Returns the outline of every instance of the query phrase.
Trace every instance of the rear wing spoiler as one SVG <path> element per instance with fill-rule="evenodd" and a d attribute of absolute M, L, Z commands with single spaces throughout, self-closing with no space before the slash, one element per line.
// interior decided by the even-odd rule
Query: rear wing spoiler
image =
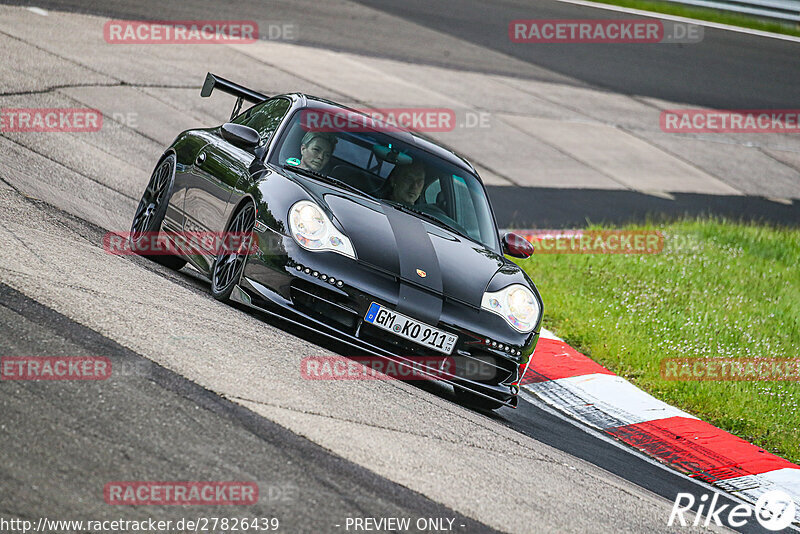
<path fill-rule="evenodd" d="M 241 108 L 243 100 L 256 104 L 266 101 L 269 97 L 263 94 L 240 85 L 208 72 L 201 91 L 201 97 L 210 97 L 215 88 L 221 91 L 237 97 L 237 101 L 231 115 L 231 119 L 235 117 Z"/>

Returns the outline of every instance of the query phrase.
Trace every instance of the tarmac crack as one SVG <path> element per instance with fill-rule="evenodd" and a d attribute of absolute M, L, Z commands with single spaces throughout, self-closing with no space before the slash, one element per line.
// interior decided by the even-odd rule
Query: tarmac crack
<path fill-rule="evenodd" d="M 709 169 L 704 169 L 697 164 L 674 152 L 664 147 L 660 146 L 645 138 L 636 135 L 632 129 L 621 127 L 618 129 L 638 139 L 642 142 L 672 157 L 697 170 L 712 177 L 718 181 L 742 195 L 746 195 L 746 194 L 719 176 Z"/>
<path fill-rule="evenodd" d="M 138 199 L 114 188 L 97 179 L 69 166 L 64 163 L 59 161 L 53 157 L 42 152 L 36 150 L 16 140 L 5 137 L 5 139 L 21 148 L 44 158 L 49 161 L 74 173 L 92 182 L 105 188 L 126 198 L 134 201 L 138 201 Z M 12 187 L 19 193 L 19 189 L 9 184 Z M 27 197 L 31 199 L 36 197 Z M 4 182 L 8 183 L 5 179 Z"/>
<path fill-rule="evenodd" d="M 39 260 L 40 263 L 45 264 L 45 260 L 42 258 L 9 228 L 5 226 L 1 220 L 0 223 L 0 228 L 4 229 L 8 234 L 32 255 Z"/>
<path fill-rule="evenodd" d="M 64 89 L 102 87 L 128 87 L 138 89 L 152 88 L 157 89 L 200 89 L 200 86 L 196 85 L 153 84 L 139 83 L 133 84 L 123 81 L 118 81 L 111 83 L 84 83 L 62 84 L 50 86 L 42 89 L 10 92 L 0 92 L 0 97 L 7 96 L 22 96 L 38 94 L 45 94 Z"/>
<path fill-rule="evenodd" d="M 767 152 L 766 150 L 781 150 L 770 147 L 758 146 L 756 149 L 767 157 L 783 166 L 788 168 L 795 172 L 800 172 L 800 168 L 794 166 L 786 162 Z"/>
<path fill-rule="evenodd" d="M 69 225 L 65 219 L 76 225 L 83 225 L 93 228 L 95 235 L 102 235 L 103 230 L 95 225 L 57 208 L 40 199 L 28 196 L 21 192 L 11 184 L 6 181 L 0 176 L 0 181 L 6 184 L 16 193 L 21 197 L 23 201 L 33 206 L 34 209 L 45 214 L 50 210 L 55 211 L 58 216 L 48 218 L 49 222 L 54 225 L 59 227 L 68 233 L 85 241 L 88 245 L 96 247 L 101 240 L 92 240 L 77 229 Z M 12 228 L 3 225 L 3 227 L 25 246 L 21 241 Z M 33 231 L 29 228 L 25 228 L 29 232 Z"/>
<path fill-rule="evenodd" d="M 50 55 L 61 60 L 82 68 L 99 75 L 121 82 L 118 78 L 102 72 L 90 66 L 85 65 L 80 62 L 59 54 L 40 46 L 37 44 L 21 38 L 15 35 L 0 30 L 0 34 L 24 44 L 42 52 Z"/>

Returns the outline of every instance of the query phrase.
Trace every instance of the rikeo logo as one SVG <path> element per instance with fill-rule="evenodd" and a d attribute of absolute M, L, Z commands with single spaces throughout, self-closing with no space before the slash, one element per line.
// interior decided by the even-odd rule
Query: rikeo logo
<path fill-rule="evenodd" d="M 689 514 L 696 501 L 693 494 L 680 492 L 677 496 L 667 523 L 668 527 L 676 523 L 683 527 L 690 526 L 700 526 L 709 527 L 712 523 L 717 526 L 726 526 L 737 528 L 744 526 L 751 517 L 755 518 L 761 526 L 770 531 L 779 531 L 785 529 L 795 521 L 797 507 L 791 496 L 781 490 L 771 490 L 762 494 L 753 506 L 746 504 L 739 504 L 729 509 L 730 504 L 719 504 L 720 494 L 715 492 L 709 503 L 709 494 L 700 495 L 700 502 L 693 522 L 688 522 L 685 515 Z"/>

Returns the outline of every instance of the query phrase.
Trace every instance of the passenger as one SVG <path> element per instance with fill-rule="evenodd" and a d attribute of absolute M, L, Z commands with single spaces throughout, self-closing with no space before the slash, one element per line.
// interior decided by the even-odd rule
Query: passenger
<path fill-rule="evenodd" d="M 316 132 L 311 131 L 306 133 L 302 139 L 300 146 L 300 151 L 301 157 L 299 167 L 318 172 L 322 172 L 329 162 L 338 140 L 336 136 L 330 133 Z"/>
<path fill-rule="evenodd" d="M 388 177 L 389 188 L 390 188 L 388 199 L 409 205 L 415 204 L 421 193 L 425 183 L 425 169 L 421 162 L 417 161 L 409 165 L 398 165 L 393 168 Z"/>

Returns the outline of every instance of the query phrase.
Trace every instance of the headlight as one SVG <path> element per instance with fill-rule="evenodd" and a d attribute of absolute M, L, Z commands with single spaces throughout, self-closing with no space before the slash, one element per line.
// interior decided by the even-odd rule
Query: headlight
<path fill-rule="evenodd" d="M 355 259 L 354 249 L 348 237 L 336 229 L 322 210 L 314 202 L 304 200 L 296 203 L 289 210 L 289 224 L 291 235 L 300 246 L 308 250 L 315 251 L 330 250 Z"/>
<path fill-rule="evenodd" d="M 520 284 L 512 284 L 497 292 L 484 292 L 481 305 L 482 308 L 502 316 L 510 326 L 523 333 L 531 332 L 539 321 L 541 311 L 538 302 L 530 289 Z"/>

